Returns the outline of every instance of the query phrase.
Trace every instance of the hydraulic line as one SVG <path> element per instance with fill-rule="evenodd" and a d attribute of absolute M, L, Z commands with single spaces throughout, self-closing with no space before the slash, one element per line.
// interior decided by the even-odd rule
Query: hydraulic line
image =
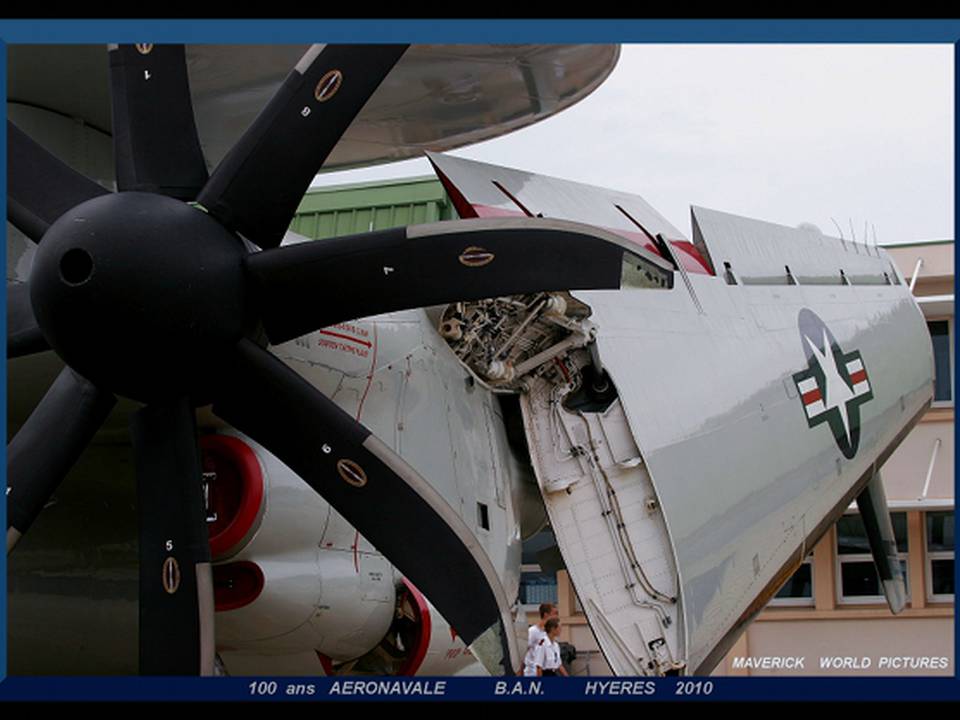
<path fill-rule="evenodd" d="M 617 496 L 606 472 L 602 467 L 596 454 L 596 446 L 590 424 L 582 412 L 578 411 L 577 414 L 584 423 L 591 449 L 592 462 L 591 466 L 595 465 L 602 477 L 610 507 L 614 515 L 618 534 L 622 545 L 627 553 L 630 564 L 642 586 L 652 597 L 671 604 L 676 604 L 676 598 L 665 594 L 656 589 L 647 577 L 636 555 L 626 530 L 626 526 Z"/>

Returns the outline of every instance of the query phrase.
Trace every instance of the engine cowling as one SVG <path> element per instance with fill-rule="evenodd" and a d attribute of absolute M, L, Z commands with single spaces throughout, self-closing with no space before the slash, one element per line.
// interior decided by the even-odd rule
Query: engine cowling
<path fill-rule="evenodd" d="M 362 656 L 377 645 L 393 623 L 396 600 L 393 568 L 363 537 L 284 464 L 251 440 L 239 435 L 216 434 L 204 437 L 201 443 L 214 574 L 218 650 L 226 654 L 291 655 L 320 652 L 340 663 Z"/>
<path fill-rule="evenodd" d="M 202 460 L 204 494 L 207 510 L 207 525 L 212 558 L 215 562 L 233 556 L 249 542 L 261 523 L 265 507 L 265 488 L 264 469 L 257 455 L 248 443 L 231 435 L 213 434 L 204 436 L 200 440 Z"/>
<path fill-rule="evenodd" d="M 445 620 L 414 585 L 404 578 L 400 578 L 394 621 L 377 646 L 364 656 L 353 661 L 338 664 L 322 654 L 318 655 L 324 674 L 330 676 L 339 675 L 372 674 L 390 676 L 429 676 L 486 675 L 487 672 Z"/>

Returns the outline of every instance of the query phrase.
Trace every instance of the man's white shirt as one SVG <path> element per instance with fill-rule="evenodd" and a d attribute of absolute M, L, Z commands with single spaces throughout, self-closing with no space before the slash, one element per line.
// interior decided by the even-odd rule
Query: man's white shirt
<path fill-rule="evenodd" d="M 528 631 L 528 644 L 527 651 L 524 658 L 524 676 L 536 676 L 535 653 L 542 643 L 547 641 L 547 633 L 537 625 L 531 625 Z"/>
<path fill-rule="evenodd" d="M 560 647 L 558 643 L 549 639 L 549 637 L 545 637 L 545 639 L 536 646 L 534 657 L 534 675 L 536 666 L 538 666 L 545 670 L 556 670 L 560 668 L 561 664 L 561 660 Z"/>

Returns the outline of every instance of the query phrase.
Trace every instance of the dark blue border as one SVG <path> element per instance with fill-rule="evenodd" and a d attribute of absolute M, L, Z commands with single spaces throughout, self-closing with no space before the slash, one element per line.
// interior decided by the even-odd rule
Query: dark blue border
<path fill-rule="evenodd" d="M 954 167 L 955 199 L 954 244 L 956 248 L 957 229 L 960 225 L 960 146 L 958 142 L 960 123 L 960 39 L 954 45 L 955 101 L 954 114 Z M 956 539 L 955 542 L 954 624 L 955 635 L 954 640 L 954 676 L 960 687 L 960 671 L 956 666 L 956 659 L 957 651 L 960 647 L 960 623 L 957 618 L 956 609 L 956 590 L 960 585 L 960 568 L 956 561 Z M 954 315 L 954 354 L 955 362 L 953 370 L 955 377 L 957 373 L 956 358 L 960 357 L 957 352 L 958 341 L 957 336 L 956 315 Z M 956 518 L 956 504 L 957 490 L 959 486 L 957 469 L 955 464 L 954 493 L 954 514 Z M 959 276 L 957 275 L 958 259 L 955 251 L 954 285 L 955 295 Z M 955 448 L 960 437 L 955 416 L 954 427 L 954 436 Z M 954 405 L 956 416 L 957 399 L 954 391 Z"/>
<path fill-rule="evenodd" d="M 153 42 L 307 43 L 322 37 L 325 41 L 445 43 L 488 42 L 791 43 L 955 43 L 955 124 L 960 110 L 960 20 L 372 20 L 207 20 L 0 20 L 0 96 L 6 97 L 6 43 L 81 43 L 140 42 L 147 36 Z M 114 678 L 20 677 L 6 678 L 6 554 L 0 555 L 0 700 L 76 699 L 81 700 L 232 700 L 244 699 L 297 700 L 582 700 L 846 700 L 960 700 L 960 682 L 954 678 L 807 677 L 803 678 L 732 677 L 700 678 L 713 684 L 710 694 L 677 696 L 678 679 L 619 680 L 644 684 L 638 686 L 618 685 L 619 689 L 655 689 L 653 694 L 586 694 L 587 683 L 610 679 L 600 678 L 543 679 L 541 696 L 497 694 L 499 679 L 438 678 L 446 683 L 444 695 L 329 695 L 335 680 L 327 678 L 268 678 L 278 683 L 276 695 L 252 697 L 249 678 Z M 313 695 L 287 697 L 283 692 L 290 684 L 312 684 Z M 5 129 L 0 132 L 0 167 L 6 167 Z M 6 406 L 6 363 L 0 375 L 0 398 Z M 508 678 L 506 690 L 529 690 L 529 679 L 516 684 Z M 960 640 L 960 624 L 955 622 L 954 669 Z M 960 158 L 960 146 L 955 142 L 955 192 Z M 955 226 L 960 223 L 960 202 L 955 201 Z M 1 312 L 0 329 L 6 335 L 6 312 Z M 0 173 L 0 189 L 6 198 L 5 173 Z M 6 519 L 6 502 L 1 502 L 0 517 Z M 6 430 L 6 412 L 0 414 L 0 425 Z"/>
<path fill-rule="evenodd" d="M 7 668 L 7 594 L 6 589 L 7 571 L 6 550 L 0 558 L 0 684 L 6 678 Z M 6 218 L 6 175 L 7 159 L 6 122 L 0 131 L 0 189 L 0 201 Z M 6 438 L 7 411 L 6 413 L 7 363 L 3 362 L 0 371 L 0 409 L 0 425 L 2 436 Z M 0 504 L 0 517 L 5 536 L 7 527 L 6 520 L 7 509 L 6 496 L 6 446 L 4 446 L 2 468 L 0 472 L 0 486 L 4 491 L 3 500 Z M 0 97 L 7 98 L 6 43 L 0 38 Z M 0 302 L 4 310 L 0 314 L 0 337 L 7 337 L 6 295 Z M 6 251 L 0 263 L 6 272 Z M 3 231 L 4 246 L 6 247 L 6 222 Z M 5 116 L 6 105 L 3 105 L 2 115 Z"/>
<path fill-rule="evenodd" d="M 205 42 L 218 41 L 236 43 L 289 42 L 315 42 L 320 32 L 326 42 L 352 41 L 379 42 L 401 41 L 419 43 L 535 42 L 560 43 L 574 42 L 725 43 L 954 43 L 960 36 L 960 20 L 826 20 L 818 19 L 784 20 L 581 19 L 375 20 L 335 19 L 245 20 L 241 19 L 149 20 L 26 20 L 0 20 L 0 35 L 7 43 L 96 43 L 141 41 L 146 33 L 153 42 Z"/>
<path fill-rule="evenodd" d="M 190 700 L 319 701 L 349 702 L 364 701 L 596 701 L 730 701 L 734 700 L 779 701 L 825 700 L 920 701 L 958 700 L 960 692 L 954 678 L 777 678 L 761 677 L 681 678 L 414 678 L 324 678 L 290 677 L 174 678 L 12 677 L 0 686 L 1 700 L 103 700 L 186 701 Z M 408 686 L 408 692 L 358 692 L 358 686 L 370 687 L 383 682 L 399 689 L 402 682 Z M 313 687 L 309 693 L 287 695 L 289 688 L 298 686 Z M 275 686 L 272 692 L 252 693 L 250 685 Z M 420 688 L 420 692 L 409 692 L 411 684 Z M 677 692 L 681 686 L 690 686 L 685 693 Z M 336 685 L 341 692 L 330 692 Z"/>

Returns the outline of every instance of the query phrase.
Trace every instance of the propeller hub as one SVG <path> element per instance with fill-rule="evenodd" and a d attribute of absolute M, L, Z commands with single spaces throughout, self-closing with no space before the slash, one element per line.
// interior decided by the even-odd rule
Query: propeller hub
<path fill-rule="evenodd" d="M 71 367 L 103 389 L 144 402 L 167 396 L 171 392 L 196 394 L 206 384 L 224 350 L 228 349 L 245 334 L 243 266 L 244 250 L 238 238 L 201 210 L 165 196 L 134 192 L 102 195 L 75 206 L 51 225 L 38 249 L 31 276 L 31 301 L 38 324 L 50 345 Z"/>

